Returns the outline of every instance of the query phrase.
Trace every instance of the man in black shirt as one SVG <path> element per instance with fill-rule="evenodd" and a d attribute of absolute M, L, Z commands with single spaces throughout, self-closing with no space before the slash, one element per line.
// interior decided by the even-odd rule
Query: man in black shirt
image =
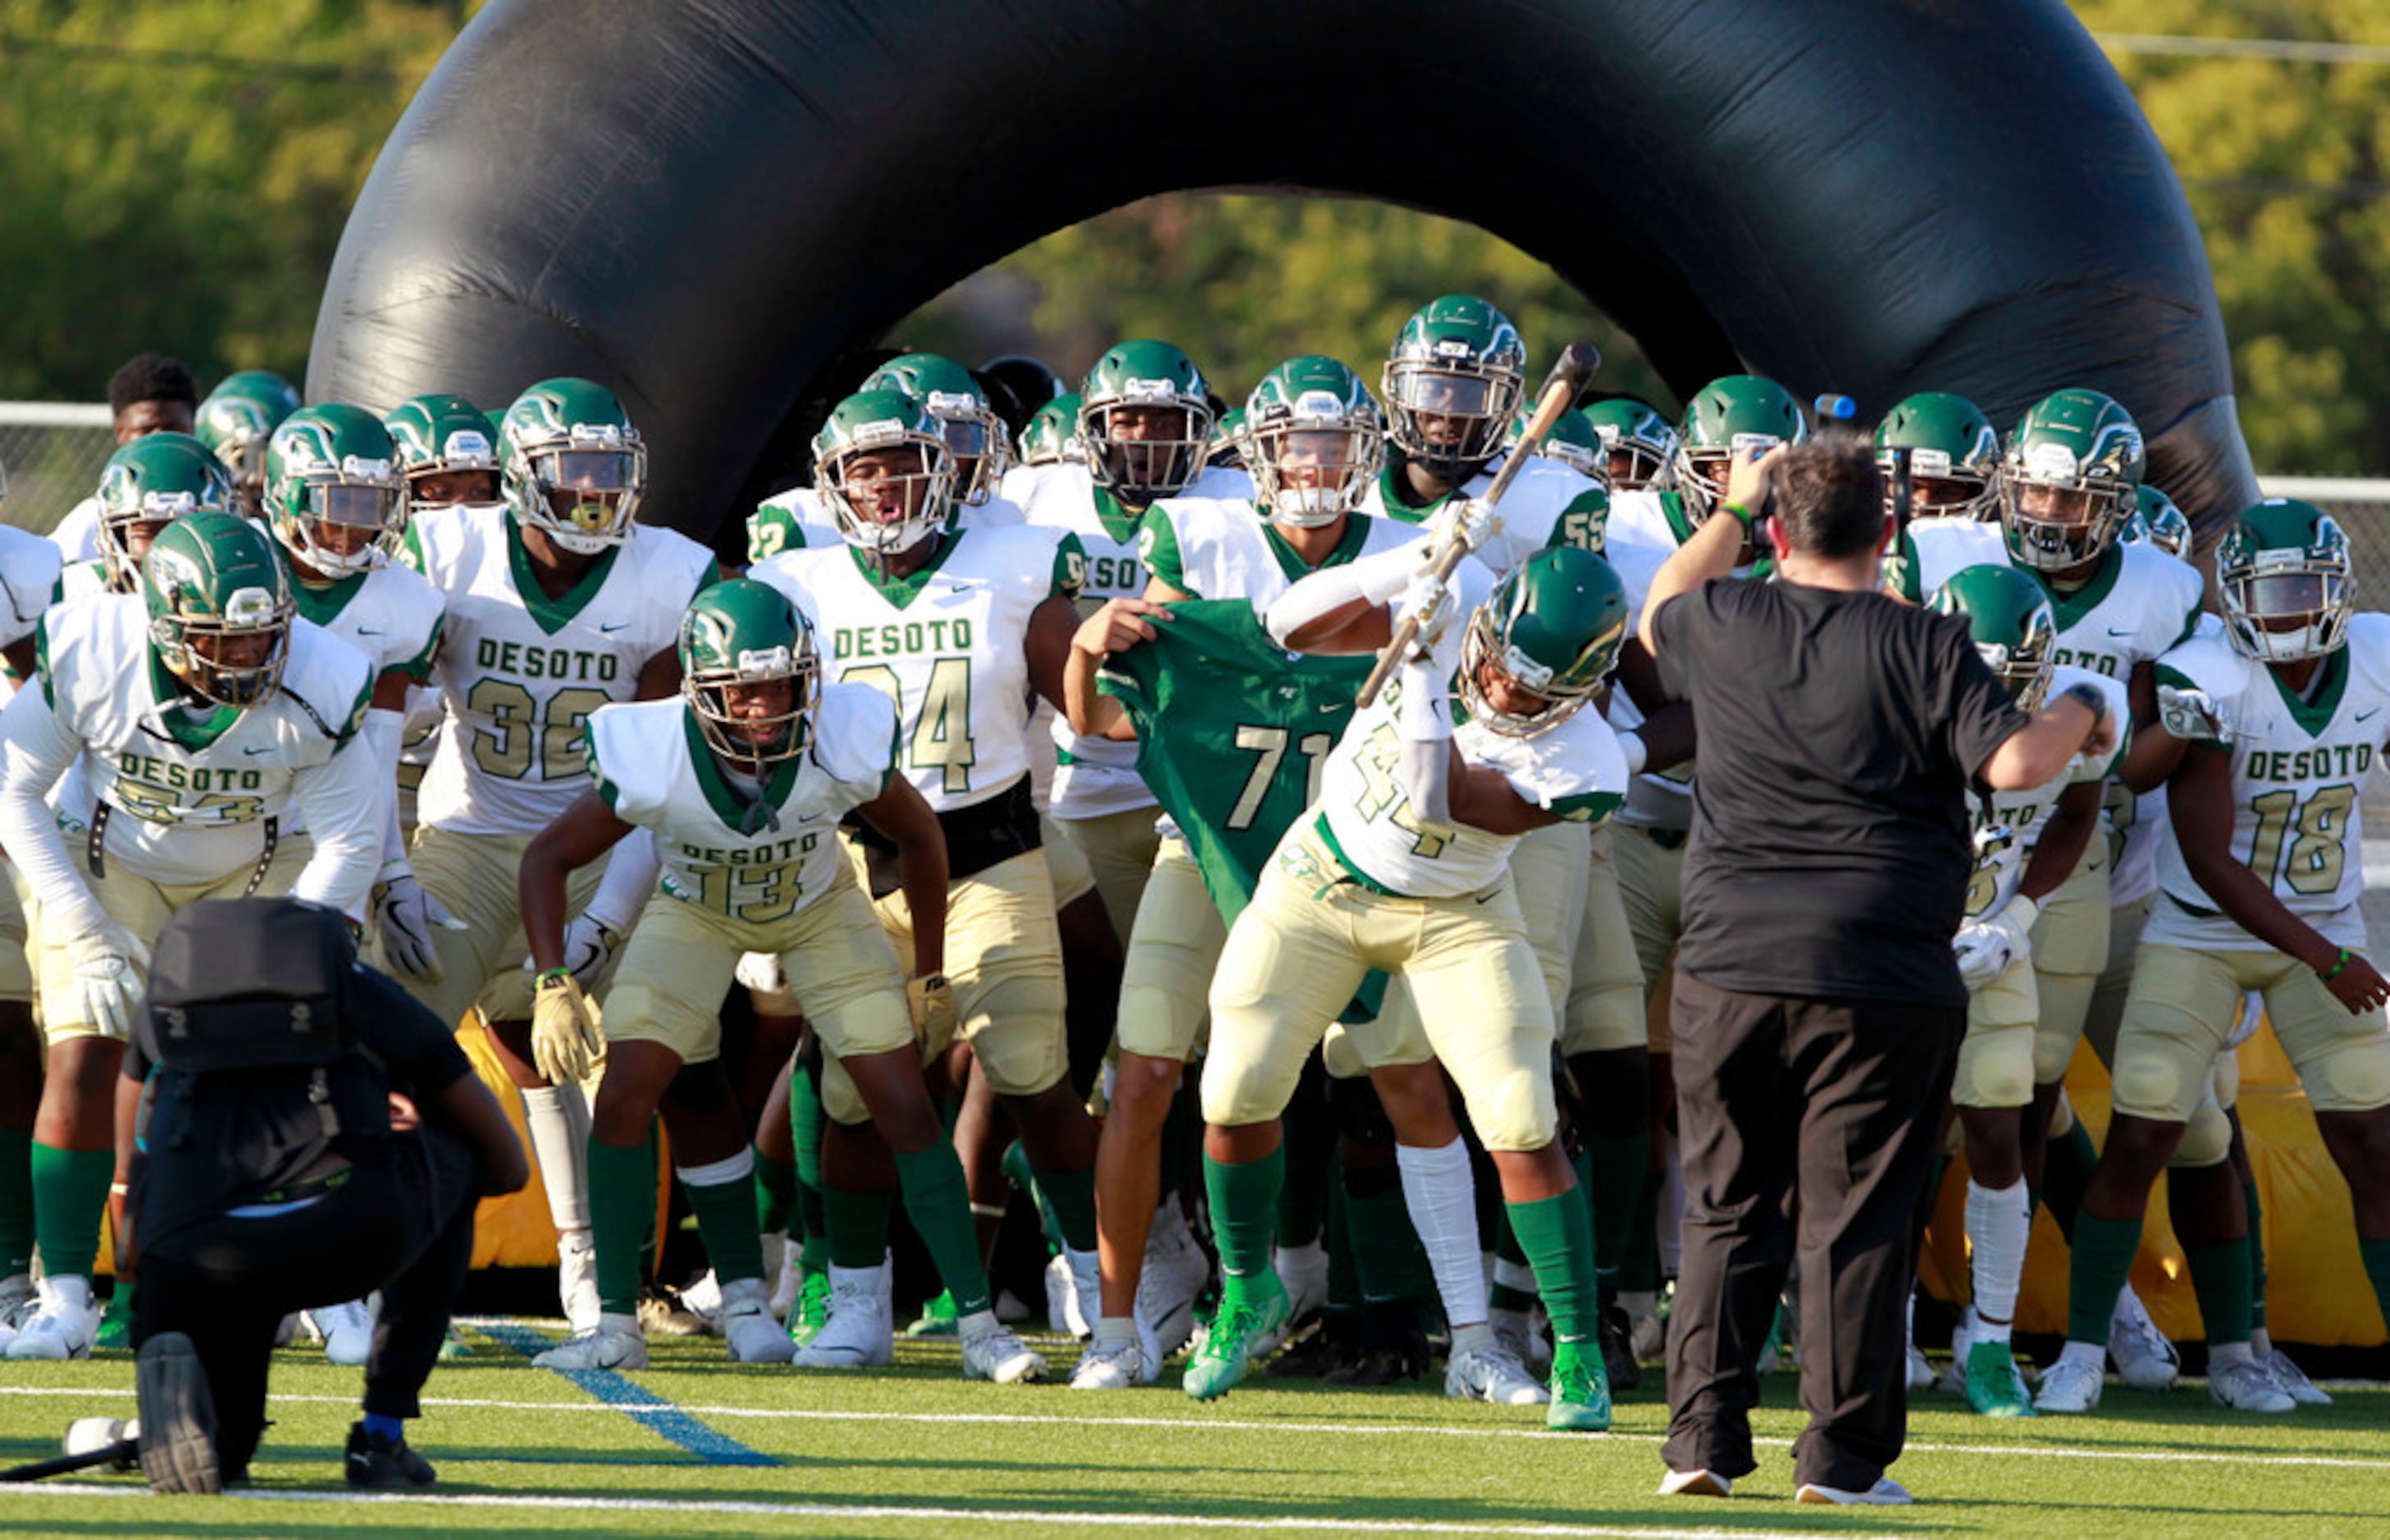
<path fill-rule="evenodd" d="M 430 1484 L 435 1473 L 404 1441 L 469 1263 L 477 1200 L 521 1187 L 529 1173 L 519 1141 L 445 1025 L 385 976 L 357 964 L 347 922 L 331 911 L 289 899 L 198 903 L 177 915 L 159 938 L 149 995 L 124 1056 L 117 1104 L 121 1167 L 131 1174 L 117 1251 L 122 1273 L 139 1272 L 133 1323 L 145 1469 L 160 1492 L 212 1493 L 244 1476 L 263 1429 L 267 1370 L 277 1325 L 289 1311 L 383 1293 L 366 1368 L 363 1420 L 351 1428 L 345 1469 L 351 1485 L 411 1489 Z M 318 1038 L 313 1060 L 271 1038 Z M 192 1046 L 214 1029 L 214 1061 L 203 1067 Z"/>
<path fill-rule="evenodd" d="M 1794 1449 L 1800 1500 L 1833 1503 L 1908 1501 L 1885 1473 L 1905 1438 L 1905 1306 L 1913 1271 L 1910 1216 L 1929 1171 L 1968 1001 L 1951 952 L 1972 863 L 1968 792 L 2043 785 L 2088 740 L 2114 739 L 2103 697 L 2065 695 L 2028 720 L 1975 650 L 1965 622 L 1897 604 L 1875 592 L 1890 528 L 1872 456 L 1859 440 L 1825 440 L 1737 460 L 1726 500 L 1654 577 L 1640 631 L 1672 695 L 1691 702 L 1700 740 L 1672 1020 L 1688 1210 L 1668 1350 L 1672 1419 L 1662 1493 L 1721 1495 L 1754 1466 L 1747 1411 L 1758 1402 L 1756 1362 L 1792 1261 L 1802 1266 L 1802 1400 L 1812 1420 Z M 1765 584 L 1727 577 L 1749 529 L 1764 520 L 1780 576 Z"/>

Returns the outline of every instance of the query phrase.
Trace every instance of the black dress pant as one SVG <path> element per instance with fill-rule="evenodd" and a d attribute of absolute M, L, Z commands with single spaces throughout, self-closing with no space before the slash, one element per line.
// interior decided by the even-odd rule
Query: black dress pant
<path fill-rule="evenodd" d="M 1680 1267 L 1667 1341 L 1671 1421 L 1664 1453 L 1668 1468 L 1737 1477 L 1754 1469 L 1748 1411 L 1759 1402 L 1756 1366 L 1792 1260 L 1800 1261 L 1800 1400 L 1811 1420 L 1794 1447 L 1796 1480 L 1856 1491 L 1870 1487 L 1900 1454 L 1906 1432 L 1906 1307 L 1915 1272 L 1910 1214 L 1934 1164 L 1935 1139 L 1965 1025 L 1964 1008 L 1750 995 L 1716 989 L 1678 971 L 1671 1019 L 1686 1198 Z"/>
<path fill-rule="evenodd" d="M 258 1218 L 220 1215 L 174 1227 L 140 1250 L 132 1337 L 135 1348 L 160 1332 L 182 1332 L 189 1338 L 208 1376 L 219 1424 L 218 1462 L 227 1476 L 245 1470 L 263 1431 L 268 1366 L 278 1324 L 291 1311 L 383 1295 L 366 1373 L 365 1410 L 399 1418 L 419 1416 L 418 1397 L 434 1365 L 470 1262 L 480 1174 L 469 1148 L 445 1129 L 430 1128 L 392 1137 L 387 1169 L 355 1168 L 347 1183 L 305 1207 Z"/>

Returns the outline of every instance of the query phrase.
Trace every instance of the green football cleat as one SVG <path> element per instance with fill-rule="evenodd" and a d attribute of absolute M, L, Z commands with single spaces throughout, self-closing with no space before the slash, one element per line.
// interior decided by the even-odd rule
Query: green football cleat
<path fill-rule="evenodd" d="M 1612 1427 L 1613 1411 L 1611 1392 L 1598 1341 L 1577 1342 L 1558 1342 L 1548 1383 L 1551 1396 L 1546 1420 L 1548 1429 L 1563 1431 L 1605 1432 Z"/>
<path fill-rule="evenodd" d="M 1965 1391 L 1971 1408 L 1983 1415 L 1997 1418 L 2028 1418 L 2037 1415 L 2009 1343 L 1980 1340 L 1971 1344 L 1966 1360 Z"/>
<path fill-rule="evenodd" d="M 1288 1296 L 1273 1272 L 1264 1272 L 1250 1279 L 1231 1279 L 1203 1342 L 1189 1364 L 1182 1384 L 1190 1398 L 1204 1402 L 1222 1396 L 1244 1380 L 1251 1366 L 1251 1345 L 1283 1324 L 1289 1305 Z"/>
<path fill-rule="evenodd" d="M 132 1323 L 132 1286 L 120 1286 L 113 1290 L 108 1303 L 104 1315 L 94 1339 L 94 1346 L 99 1349 L 115 1350 L 128 1347 Z"/>
<path fill-rule="evenodd" d="M 956 1303 L 950 1290 L 944 1290 L 924 1303 L 920 1316 L 905 1329 L 907 1338 L 955 1337 L 958 1330 Z"/>
<path fill-rule="evenodd" d="M 803 1272 L 796 1303 L 788 1318 L 789 1336 L 800 1348 L 809 1345 L 829 1321 L 830 1289 L 828 1272 Z"/>

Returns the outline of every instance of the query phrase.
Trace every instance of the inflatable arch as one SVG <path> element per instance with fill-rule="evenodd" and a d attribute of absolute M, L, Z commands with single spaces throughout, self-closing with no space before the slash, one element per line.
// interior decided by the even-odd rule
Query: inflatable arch
<path fill-rule="evenodd" d="M 383 406 L 435 388 L 501 404 L 532 379 L 572 372 L 614 386 L 652 445 L 651 518 L 707 538 L 787 462 L 806 397 L 844 386 L 830 368 L 952 283 L 1055 229 L 1163 190 L 1260 186 L 1385 199 L 1478 225 L 1548 263 L 1629 331 L 1680 394 L 1741 363 L 1807 392 L 1841 391 L 1870 413 L 1919 388 L 1963 391 L 2004 422 L 2058 385 L 2094 382 L 2128 404 L 2152 437 L 2152 471 L 2205 530 L 2255 498 L 2211 278 L 2179 183 L 2128 91 L 2060 0 L 1970 6 L 1901 0 L 1555 0 L 1531 6 L 1376 0 L 1365 8 L 1317 0 L 1022 0 L 997 7 L 972 0 L 497 0 L 477 15 L 419 92 L 369 176 L 339 250 L 317 322 L 307 395 Z"/>

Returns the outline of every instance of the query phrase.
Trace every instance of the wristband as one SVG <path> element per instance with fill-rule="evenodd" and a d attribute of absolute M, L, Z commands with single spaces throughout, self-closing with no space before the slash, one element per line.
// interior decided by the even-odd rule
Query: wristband
<path fill-rule="evenodd" d="M 2345 969 L 2351 958 L 2351 953 L 2345 946 L 2338 949 L 2338 959 L 2329 970 L 2317 970 L 2319 981 L 2328 983 L 2337 978 Z"/>
<path fill-rule="evenodd" d="M 1616 736 L 1619 747 L 1625 758 L 1628 775 L 1641 774 L 1648 760 L 1648 748 L 1637 731 L 1620 731 Z"/>
<path fill-rule="evenodd" d="M 1738 502 L 1730 501 L 1723 501 L 1720 505 L 1721 509 L 1734 517 L 1748 532 L 1755 523 L 1757 515 Z"/>
<path fill-rule="evenodd" d="M 2110 709 L 2106 695 L 2096 687 L 2087 683 L 2077 683 L 2067 687 L 2062 693 L 2063 698 L 2075 700 L 2092 712 L 2094 728 L 2108 720 Z"/>
<path fill-rule="evenodd" d="M 541 971 L 534 976 L 537 987 L 544 989 L 571 982 L 571 970 L 561 966 Z"/>

